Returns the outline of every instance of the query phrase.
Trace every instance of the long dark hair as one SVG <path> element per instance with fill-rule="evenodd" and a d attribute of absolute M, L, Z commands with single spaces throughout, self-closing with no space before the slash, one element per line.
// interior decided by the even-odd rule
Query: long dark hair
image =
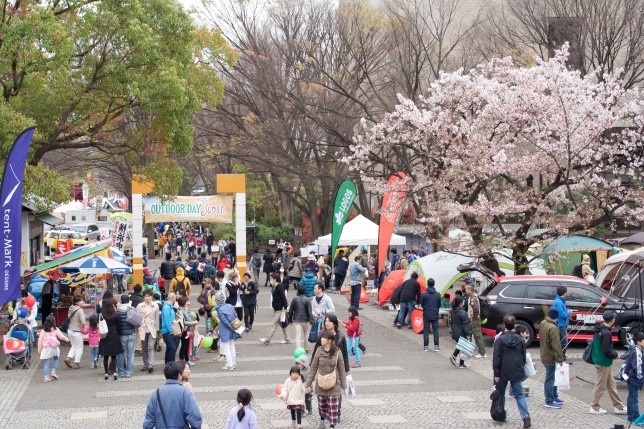
<path fill-rule="evenodd" d="M 339 322 L 337 316 L 334 314 L 328 314 L 327 316 L 326 314 L 326 319 L 333 323 L 335 332 L 338 332 Z"/>
<path fill-rule="evenodd" d="M 350 315 L 350 319 L 352 320 L 356 318 L 359 314 L 357 308 L 353 306 L 351 306 L 348 308 L 348 312 Z"/>
<path fill-rule="evenodd" d="M 245 415 L 245 411 L 244 407 L 250 403 L 252 399 L 252 392 L 248 389 L 240 389 L 237 394 L 237 402 L 240 407 L 237 413 L 238 420 L 241 422 Z"/>
<path fill-rule="evenodd" d="M 101 313 L 105 319 L 111 319 L 118 316 L 115 307 L 114 298 L 110 296 L 104 296 L 101 302 Z"/>
<path fill-rule="evenodd" d="M 321 335 L 321 338 L 325 338 L 330 341 L 328 342 L 330 343 L 329 354 L 330 356 L 334 356 L 337 350 L 337 347 L 335 343 L 335 336 L 332 332 L 328 331 L 324 331 Z"/>

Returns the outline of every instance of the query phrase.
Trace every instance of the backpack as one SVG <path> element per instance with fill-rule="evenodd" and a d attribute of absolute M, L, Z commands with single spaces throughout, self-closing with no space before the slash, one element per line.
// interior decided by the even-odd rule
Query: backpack
<path fill-rule="evenodd" d="M 582 264 L 579 264 L 574 267 L 572 272 L 572 276 L 580 278 L 583 278 L 582 269 Z"/>
<path fill-rule="evenodd" d="M 494 421 L 501 422 L 506 421 L 507 415 L 505 410 L 501 402 L 501 398 L 499 392 L 495 385 L 495 390 L 491 393 L 490 398 L 492 402 L 490 410 L 491 417 Z"/>
<path fill-rule="evenodd" d="M 593 365 L 594 363 L 592 357 L 592 351 L 593 347 L 594 339 L 592 340 L 588 340 L 587 345 L 587 346 L 584 351 L 582 356 L 582 360 L 587 363 Z"/>
<path fill-rule="evenodd" d="M 69 322 L 80 309 L 76 309 L 68 318 L 64 320 L 59 328 L 60 331 L 64 333 L 66 333 L 68 332 Z"/>
<path fill-rule="evenodd" d="M 359 324 L 357 331 L 357 337 L 362 337 L 363 333 L 363 323 L 360 319 Z"/>
<path fill-rule="evenodd" d="M 254 267 L 258 269 L 261 268 L 262 262 L 259 256 L 260 255 L 256 255 L 252 257 L 254 258 L 253 259 L 252 263 Z"/>
<path fill-rule="evenodd" d="M 185 284 L 186 279 L 190 280 L 186 277 L 184 277 L 183 281 L 179 282 L 177 278 L 175 276 L 174 280 L 177 282 L 175 290 L 178 295 L 183 296 L 187 296 L 187 292 Z"/>
<path fill-rule="evenodd" d="M 128 323 L 135 328 L 139 328 L 142 324 L 142 316 L 138 313 L 136 309 L 132 307 L 129 307 L 126 312 L 126 322 Z"/>
<path fill-rule="evenodd" d="M 489 302 L 485 299 L 481 299 L 479 296 L 479 306 L 480 316 L 481 320 L 484 320 L 488 318 L 490 314 L 490 306 Z"/>

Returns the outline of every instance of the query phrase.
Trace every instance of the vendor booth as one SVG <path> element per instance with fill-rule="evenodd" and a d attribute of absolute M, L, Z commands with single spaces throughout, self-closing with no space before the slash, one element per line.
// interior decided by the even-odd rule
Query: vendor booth
<path fill-rule="evenodd" d="M 377 224 L 372 222 L 362 215 L 358 215 L 356 218 L 346 223 L 342 231 L 338 245 L 341 246 L 361 246 L 378 245 L 378 240 L 379 228 Z M 393 234 L 390 243 L 391 246 L 402 246 L 406 245 L 406 241 L 405 237 L 399 235 Z M 316 241 L 317 246 L 331 246 L 332 234 L 319 237 Z"/>

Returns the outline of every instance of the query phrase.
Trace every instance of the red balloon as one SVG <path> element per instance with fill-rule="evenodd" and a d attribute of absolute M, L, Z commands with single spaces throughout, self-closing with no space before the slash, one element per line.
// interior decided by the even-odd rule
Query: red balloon
<path fill-rule="evenodd" d="M 25 303 L 28 308 L 31 308 L 36 302 L 35 297 L 32 295 L 28 295 L 25 299 Z"/>
<path fill-rule="evenodd" d="M 283 386 L 283 384 L 278 384 L 280 385 L 277 385 L 276 390 L 276 394 L 278 397 L 281 393 Z"/>

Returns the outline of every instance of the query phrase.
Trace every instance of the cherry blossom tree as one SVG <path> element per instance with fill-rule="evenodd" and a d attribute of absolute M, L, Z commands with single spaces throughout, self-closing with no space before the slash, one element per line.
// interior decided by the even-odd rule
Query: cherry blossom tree
<path fill-rule="evenodd" d="M 401 170 L 407 174 L 408 195 L 429 233 L 455 222 L 466 228 L 473 238 L 474 248 L 470 250 L 480 256 L 500 247 L 511 247 L 516 271 L 526 272 L 526 257 L 529 246 L 545 236 L 528 234 L 532 228 L 547 228 L 552 235 L 592 229 L 617 219 L 628 223 L 644 220 L 644 192 L 642 188 L 644 105 L 640 89 L 625 90 L 618 76 L 605 75 L 599 83 L 590 73 L 584 77 L 566 67 L 568 49 L 566 44 L 551 60 L 538 62 L 533 68 L 519 67 L 512 58 L 496 59 L 482 64 L 468 72 L 460 71 L 444 74 L 430 86 L 428 93 L 417 103 L 401 97 L 395 110 L 357 139 L 352 154 L 344 160 L 362 175 L 374 191 L 386 192 L 386 181 L 389 175 Z M 502 226 L 508 223 L 517 223 L 521 226 L 511 235 Z M 483 235 L 483 227 L 491 223 L 499 232 Z"/>

